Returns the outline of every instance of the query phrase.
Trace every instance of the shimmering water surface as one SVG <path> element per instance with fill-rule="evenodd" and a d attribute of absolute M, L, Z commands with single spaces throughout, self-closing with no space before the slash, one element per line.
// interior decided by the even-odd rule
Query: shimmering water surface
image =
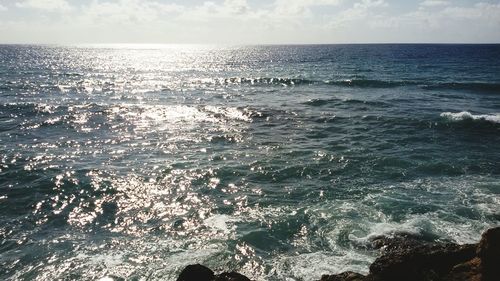
<path fill-rule="evenodd" d="M 408 232 L 429 239 L 474 242 L 485 228 L 500 224 L 500 45 L 355 45 L 222 47 L 200 46 L 0 46 L 0 279 L 66 279 L 93 280 L 108 276 L 139 280 L 173 280 L 185 265 L 199 262 L 218 270 L 237 270 L 257 280 L 312 280 L 324 274 L 350 270 L 366 273 L 377 252 L 368 247 L 371 236 Z"/>

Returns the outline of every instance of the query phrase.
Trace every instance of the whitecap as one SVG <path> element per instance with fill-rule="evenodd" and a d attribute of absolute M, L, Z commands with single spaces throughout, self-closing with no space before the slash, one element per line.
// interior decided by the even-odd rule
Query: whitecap
<path fill-rule="evenodd" d="M 210 217 L 204 220 L 204 225 L 205 225 L 215 230 L 220 231 L 227 234 L 231 232 L 235 229 L 235 226 L 230 224 L 236 221 L 235 219 L 227 215 L 218 214 Z"/>
<path fill-rule="evenodd" d="M 322 275 L 329 274 L 337 274 L 348 270 L 364 274 L 368 274 L 368 266 L 375 258 L 368 253 L 359 253 L 350 251 L 336 253 L 328 252 L 305 253 L 294 256 L 280 256 L 274 263 L 273 268 L 269 274 L 270 279 L 287 280 L 316 280 L 320 279 Z"/>
<path fill-rule="evenodd" d="M 464 111 L 456 113 L 448 112 L 444 112 L 440 114 L 440 116 L 447 119 L 451 121 L 463 121 L 467 120 L 482 121 L 486 121 L 500 124 L 500 113 L 485 114 L 479 115 L 475 115 L 467 111 Z"/>

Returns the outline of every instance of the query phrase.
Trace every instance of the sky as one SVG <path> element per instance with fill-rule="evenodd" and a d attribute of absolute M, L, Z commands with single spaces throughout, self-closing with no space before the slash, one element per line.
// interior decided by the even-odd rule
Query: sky
<path fill-rule="evenodd" d="M 500 43 L 500 1 L 477 0 L 420 0 L 414 1 L 374 0 L 214 0 L 207 1 L 181 0 L 0 0 L 0 43 L 48 43 L 59 44 L 102 43 L 237 44 L 294 44 L 357 43 Z"/>

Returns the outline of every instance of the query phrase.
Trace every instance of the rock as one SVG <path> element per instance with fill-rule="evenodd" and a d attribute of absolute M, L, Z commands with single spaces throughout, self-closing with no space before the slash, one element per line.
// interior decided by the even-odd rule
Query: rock
<path fill-rule="evenodd" d="M 418 281 L 427 280 L 438 280 L 448 273 L 454 265 L 465 262 L 475 257 L 475 245 L 465 245 L 461 246 L 451 243 L 441 244 L 429 242 L 422 242 L 418 244 L 414 241 L 410 241 L 411 246 L 406 247 L 404 243 L 401 246 L 389 249 L 370 266 L 370 275 L 377 280 L 387 280 L 385 281 L 396 280 Z"/>
<path fill-rule="evenodd" d="M 476 245 L 459 245 L 452 243 L 440 243 L 425 241 L 419 241 L 419 238 L 410 236 L 389 238 L 377 238 L 373 243 L 375 248 L 383 248 L 383 253 L 370 267 L 370 273 L 365 280 L 381 280 L 388 281 L 395 280 L 418 281 L 489 281 L 500 280 L 500 268 L 499 264 L 500 254 L 500 227 L 488 230 L 482 236 L 480 243 Z"/>
<path fill-rule="evenodd" d="M 473 259 L 464 263 L 459 264 L 454 266 L 451 270 L 443 279 L 443 281 L 481 281 L 482 279 L 480 270 L 481 260 L 477 257 Z"/>
<path fill-rule="evenodd" d="M 224 272 L 216 276 L 212 270 L 202 265 L 198 264 L 193 265 L 189 265 L 185 267 L 178 277 L 177 281 L 252 281 L 244 275 L 234 272 Z"/>
<path fill-rule="evenodd" d="M 334 275 L 323 275 L 320 281 L 454 281 L 500 281 L 500 227 L 496 227 L 483 233 L 481 240 L 478 244 L 459 245 L 452 243 L 443 243 L 433 242 L 411 234 L 401 234 L 394 237 L 378 237 L 372 240 L 373 248 L 382 250 L 381 256 L 374 261 L 370 267 L 370 273 L 366 276 L 352 272 L 346 272 Z M 181 273 L 177 281 L 250 281 L 250 279 L 236 272 L 226 272 L 216 275 L 208 268 L 197 264 L 187 266 Z"/>
<path fill-rule="evenodd" d="M 235 272 L 228 272 L 230 273 L 225 272 L 220 274 L 213 280 L 216 281 L 251 281 L 250 279 L 243 275 Z"/>
<path fill-rule="evenodd" d="M 394 236 L 389 237 L 387 236 L 379 236 L 371 239 L 371 244 L 374 249 L 381 249 L 385 252 L 390 252 L 397 251 L 406 250 L 418 247 L 424 244 L 429 244 L 433 242 L 428 240 L 427 240 L 422 237 L 418 235 L 405 233 L 399 233 Z"/>
<path fill-rule="evenodd" d="M 340 274 L 334 275 L 323 275 L 320 281 L 363 281 L 367 280 L 365 276 L 358 273 L 347 271 L 349 272 L 344 272 Z"/>
<path fill-rule="evenodd" d="M 125 279 L 121 277 L 112 275 L 107 275 L 109 276 L 103 277 L 97 280 L 98 281 L 125 281 Z"/>
<path fill-rule="evenodd" d="M 482 234 L 482 237 L 477 249 L 477 255 L 481 260 L 481 268 L 483 275 L 483 281 L 489 281 L 500 280 L 500 227 L 496 227 L 488 230 Z"/>
<path fill-rule="evenodd" d="M 178 281 L 212 281 L 214 278 L 214 272 L 210 269 L 202 265 L 198 264 L 193 264 L 195 265 L 189 265 L 184 268 L 180 274 L 177 280 Z"/>

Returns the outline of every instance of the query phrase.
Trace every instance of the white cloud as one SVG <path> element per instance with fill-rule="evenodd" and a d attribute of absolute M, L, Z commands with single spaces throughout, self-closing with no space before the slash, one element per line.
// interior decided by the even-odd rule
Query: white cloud
<path fill-rule="evenodd" d="M 2 11 L 6 11 L 9 9 L 1 4 L 0 5 L 0 12 Z"/>
<path fill-rule="evenodd" d="M 183 12 L 185 7 L 175 4 L 164 4 L 159 2 L 153 1 L 127 0 L 113 1 L 104 1 L 94 0 L 88 5 L 83 7 L 78 18 L 82 23 L 91 25 L 110 24 L 122 24 L 126 25 L 130 24 L 134 25 L 146 23 L 153 23 L 159 21 L 172 14 L 177 14 Z"/>
<path fill-rule="evenodd" d="M 442 16 L 451 18 L 456 19 L 464 19 L 479 20 L 492 23 L 493 24 L 500 24 L 500 4 L 481 3 L 477 3 L 472 7 L 448 7 L 441 12 Z"/>
<path fill-rule="evenodd" d="M 16 3 L 16 6 L 20 8 L 28 8 L 44 10 L 49 11 L 67 11 L 71 10 L 71 7 L 69 3 L 64 0 L 27 0 L 20 2 Z"/>
<path fill-rule="evenodd" d="M 194 23 L 207 22 L 222 18 L 229 19 L 236 21 L 242 21 L 249 17 L 250 12 L 250 8 L 246 0 L 226 0 L 221 3 L 217 3 L 210 1 L 206 1 L 196 5 L 188 7 L 180 4 L 173 4 L 157 1 L 125 0 L 94 0 L 90 4 L 83 6 L 79 18 L 87 23 L 100 24 L 113 24 L 136 25 L 149 23 L 159 25 L 167 23 L 176 23 L 180 22 L 185 23 L 189 22 Z"/>
<path fill-rule="evenodd" d="M 249 8 L 248 4 L 246 0 L 225 0 L 224 5 L 228 10 L 229 11 L 234 14 L 243 14 L 249 10 Z"/>
<path fill-rule="evenodd" d="M 343 0 L 276 0 L 274 4 L 274 9 L 273 14 L 277 16 L 305 16 L 310 15 L 310 10 L 312 7 L 323 6 L 338 6 Z"/>
<path fill-rule="evenodd" d="M 374 7 L 385 7 L 389 5 L 383 0 L 361 0 L 363 1 L 354 4 L 354 8 L 359 8 L 366 9 Z"/>
<path fill-rule="evenodd" d="M 370 20 L 373 27 L 382 30 L 386 30 L 387 33 L 396 35 L 400 38 L 404 38 L 406 33 L 406 38 L 399 40 L 415 42 L 453 42 L 457 43 L 488 42 L 497 42 L 500 37 L 500 4 L 480 3 L 470 6 L 447 6 L 443 9 L 439 9 L 433 10 L 423 9 L 400 15 Z"/>
<path fill-rule="evenodd" d="M 29 17 L 17 17 L 18 12 L 22 15 L 23 11 L 18 11 L 14 14 L 0 17 L 0 40 L 12 42 L 72 42 L 191 43 L 299 43 L 376 42 L 498 42 L 500 35 L 500 2 L 492 3 L 456 3 L 443 0 L 419 0 L 413 11 L 407 12 L 399 5 L 389 6 L 389 0 L 274 0 L 266 2 L 251 0 L 214 0 L 177 2 L 164 0 L 97 0 L 81 1 L 70 7 L 70 3 L 78 2 L 67 0 L 15 0 L 17 7 L 39 9 L 38 13 L 31 13 Z M 64 11 L 60 16 L 53 17 L 47 12 Z"/>
<path fill-rule="evenodd" d="M 420 6 L 429 7 L 443 6 L 447 6 L 451 3 L 449 1 L 445 0 L 426 0 L 422 2 L 421 1 Z"/>
<path fill-rule="evenodd" d="M 387 7 L 389 5 L 383 0 L 362 0 L 362 1 L 354 3 L 352 7 L 343 11 L 336 15 L 332 21 L 327 25 L 331 28 L 340 28 L 344 26 L 348 23 L 359 21 L 367 22 L 375 15 L 380 14 L 379 8 Z"/>
<path fill-rule="evenodd" d="M 478 3 L 472 6 L 449 6 L 441 10 L 429 11 L 427 10 L 423 11 L 421 10 L 403 15 L 396 18 L 404 19 L 422 23 L 433 23 L 437 27 L 446 27 L 452 24 L 456 26 L 458 30 L 465 30 L 470 26 L 466 25 L 460 25 L 459 22 L 469 22 L 469 24 L 488 26 L 488 25 L 493 27 L 500 24 L 500 4 Z"/>

